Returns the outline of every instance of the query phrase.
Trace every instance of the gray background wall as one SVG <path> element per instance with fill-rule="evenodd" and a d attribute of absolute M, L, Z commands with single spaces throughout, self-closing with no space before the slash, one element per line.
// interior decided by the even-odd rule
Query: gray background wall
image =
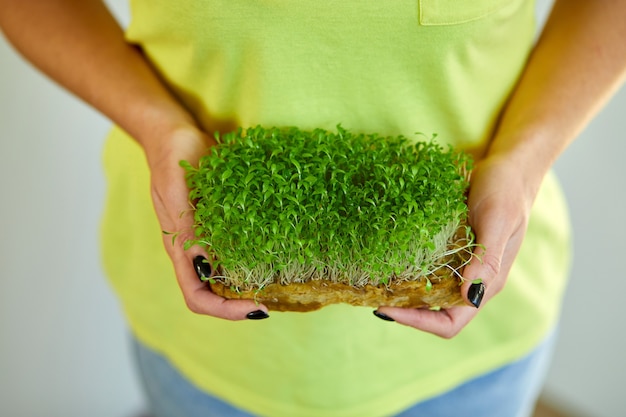
<path fill-rule="evenodd" d="M 34 71 L 0 39 L 0 246 L 0 415 L 15 417 L 101 417 L 131 417 L 143 408 L 143 400 L 135 377 L 120 307 L 107 285 L 100 268 L 97 239 L 104 187 L 100 163 L 101 141 L 108 127 L 107 121 Z M 626 415 L 626 398 L 621 392 L 626 382 L 626 338 L 621 306 L 626 289 L 622 247 L 626 229 L 623 215 L 626 204 L 626 168 L 623 161 L 626 151 L 626 88 L 622 88 L 613 100 L 555 165 L 570 202 L 575 234 L 575 258 L 571 283 L 566 295 L 560 337 L 544 396 L 582 416 L 613 417 Z M 123 0 L 108 1 L 124 22 L 129 18 Z M 539 0 L 538 15 L 542 18 L 549 5 L 549 0 Z"/>

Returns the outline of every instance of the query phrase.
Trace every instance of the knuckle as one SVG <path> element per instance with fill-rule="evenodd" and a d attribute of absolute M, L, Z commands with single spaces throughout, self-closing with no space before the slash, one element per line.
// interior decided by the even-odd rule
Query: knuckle
<path fill-rule="evenodd" d="M 199 305 L 192 296 L 184 295 L 184 300 L 187 307 L 190 311 L 196 314 L 202 314 L 202 310 Z"/>
<path fill-rule="evenodd" d="M 176 250 L 184 251 L 188 248 L 189 242 L 193 242 L 197 239 L 194 232 L 189 229 L 172 232 L 168 231 L 164 233 L 164 241 L 166 244 L 166 250 L 167 248 L 169 253 L 171 249 Z"/>
<path fill-rule="evenodd" d="M 459 332 L 459 330 L 455 329 L 451 328 L 453 329 L 449 329 L 442 331 L 439 335 L 440 337 L 444 339 L 449 340 L 455 337 Z"/>
<path fill-rule="evenodd" d="M 501 262 L 500 258 L 492 255 L 487 254 L 483 254 L 481 261 L 482 265 L 487 268 L 488 272 L 491 276 L 495 278 L 500 274 L 501 268 Z"/>
<path fill-rule="evenodd" d="M 188 229 L 178 232 L 176 242 L 175 242 L 178 247 L 183 248 L 184 248 L 184 246 L 187 241 L 191 241 L 196 239 L 196 237 L 193 231 L 189 229 Z"/>

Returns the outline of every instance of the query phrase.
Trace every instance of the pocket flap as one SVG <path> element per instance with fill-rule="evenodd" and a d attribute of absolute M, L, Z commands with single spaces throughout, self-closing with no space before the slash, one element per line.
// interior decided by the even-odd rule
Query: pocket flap
<path fill-rule="evenodd" d="M 503 7 L 512 2 L 512 0 L 419 0 L 419 20 L 421 25 L 450 25 L 468 22 L 482 18 L 491 14 Z"/>

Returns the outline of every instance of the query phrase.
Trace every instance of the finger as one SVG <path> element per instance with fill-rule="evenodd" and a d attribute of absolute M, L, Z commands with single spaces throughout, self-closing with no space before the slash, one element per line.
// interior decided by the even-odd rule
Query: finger
<path fill-rule="evenodd" d="M 434 311 L 426 309 L 414 309 L 391 307 L 380 307 L 377 311 L 392 319 L 400 324 L 415 328 L 447 339 L 454 337 L 469 323 L 476 314 L 477 310 L 464 307 L 457 307 L 446 310 Z"/>
<path fill-rule="evenodd" d="M 487 291 L 492 285 L 497 278 L 500 270 L 501 259 L 501 255 L 493 255 L 482 247 L 477 247 L 469 264 L 465 266 L 462 273 L 463 277 L 463 281 L 460 287 L 461 294 L 467 305 L 473 306 L 477 309 L 481 307 Z"/>
<path fill-rule="evenodd" d="M 171 150 L 160 156 L 152 167 L 152 181 L 151 186 L 152 198 L 160 221 L 168 223 L 172 228 L 171 232 L 179 232 L 191 229 L 194 223 L 192 205 L 189 199 L 189 190 L 187 186 L 186 171 L 178 162 L 182 159 L 196 165 L 199 157 L 209 144 L 208 137 L 200 132 L 194 131 L 192 132 L 183 132 L 177 137 L 172 139 L 172 143 L 176 143 L 176 150 Z"/>
<path fill-rule="evenodd" d="M 164 231 L 175 233 L 191 230 L 194 222 L 192 206 L 189 201 L 189 191 L 184 177 L 185 173 L 182 167 L 169 165 L 163 169 L 170 172 L 160 172 L 158 177 L 168 179 L 157 183 L 157 180 L 153 180 L 151 191 L 153 203 L 158 217 L 162 227 L 169 227 Z"/>
<path fill-rule="evenodd" d="M 197 258 L 206 259 L 206 253 L 197 245 L 184 252 L 182 243 L 173 244 L 164 242 L 168 247 L 168 252 L 173 263 L 177 279 L 187 306 L 192 312 L 232 320 L 254 319 L 265 318 L 269 316 L 267 307 L 262 304 L 258 304 L 253 300 L 228 300 L 213 293 L 207 283 L 201 280 L 200 269 L 202 268 L 204 275 L 214 276 L 215 272 L 209 263 L 198 262 Z M 198 264 L 204 264 L 201 268 Z"/>
<path fill-rule="evenodd" d="M 461 293 L 467 304 L 478 308 L 487 300 L 502 289 L 505 281 L 503 274 L 507 271 L 509 266 L 506 260 L 513 257 L 506 257 L 507 252 L 514 253 L 521 243 L 518 232 L 521 228 L 517 215 L 512 217 L 511 213 L 517 213 L 517 208 L 513 207 L 509 208 L 496 200 L 486 200 L 470 212 L 470 223 L 476 235 L 476 246 L 470 263 L 464 267 L 462 272 L 463 280 L 461 287 Z"/>

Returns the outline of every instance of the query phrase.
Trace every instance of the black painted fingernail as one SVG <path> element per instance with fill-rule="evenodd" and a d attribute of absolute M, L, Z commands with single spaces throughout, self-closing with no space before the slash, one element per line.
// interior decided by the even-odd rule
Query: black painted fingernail
<path fill-rule="evenodd" d="M 479 308 L 483 298 L 485 290 L 485 286 L 482 282 L 480 283 L 473 283 L 470 287 L 468 291 L 468 298 L 470 302 L 477 308 Z"/>
<path fill-rule="evenodd" d="M 265 312 L 262 310 L 258 310 L 247 314 L 247 319 L 254 320 L 259 320 L 269 318 L 269 315 Z"/>
<path fill-rule="evenodd" d="M 207 281 L 210 278 L 212 271 L 211 265 L 208 262 L 204 256 L 198 255 L 193 260 L 194 267 L 199 279 L 203 281 Z"/>
<path fill-rule="evenodd" d="M 387 315 L 378 311 L 379 310 L 376 310 L 372 312 L 375 316 L 383 320 L 391 322 L 395 322 L 395 320 Z"/>

